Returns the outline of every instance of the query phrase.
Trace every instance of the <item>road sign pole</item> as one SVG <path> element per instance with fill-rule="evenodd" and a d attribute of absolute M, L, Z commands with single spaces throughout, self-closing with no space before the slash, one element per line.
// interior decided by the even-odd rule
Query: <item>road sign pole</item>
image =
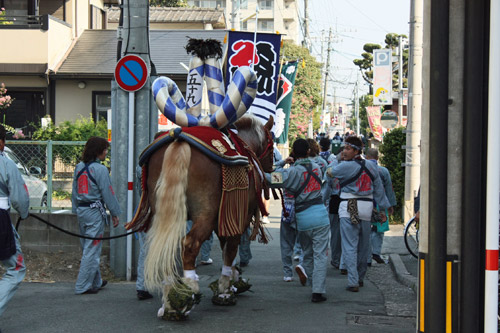
<path fill-rule="evenodd" d="M 140 182 L 136 181 L 136 191 L 134 191 L 131 205 L 128 198 L 129 192 L 129 179 L 124 182 L 124 176 L 129 174 L 130 168 L 134 179 L 138 159 L 141 152 L 153 139 L 158 127 L 158 110 L 151 94 L 151 80 L 149 75 L 152 64 L 150 60 L 149 41 L 149 0 L 122 0 L 123 25 L 122 42 L 119 46 L 117 64 L 115 71 L 115 81 L 112 81 L 112 111 L 113 115 L 112 130 L 112 171 L 111 176 L 117 198 L 123 210 L 119 221 L 126 221 L 129 207 L 134 211 L 140 200 Z M 128 273 L 134 274 L 131 263 L 137 259 L 140 249 L 138 241 L 132 236 L 132 244 L 128 243 L 127 237 L 110 241 L 110 262 L 111 268 L 117 277 L 125 278 Z M 127 111 L 129 102 L 128 92 L 134 91 L 134 114 L 131 118 L 133 122 L 133 131 L 129 131 L 129 115 Z M 132 168 L 128 167 L 129 149 L 133 151 L 133 163 Z M 134 133 L 133 145 L 126 145 L 129 141 L 128 133 Z M 123 226 L 110 231 L 116 234 L 124 232 Z M 128 249 L 128 253 L 132 252 L 130 256 L 126 254 Z"/>
<path fill-rule="evenodd" d="M 133 181 L 134 143 L 134 125 L 135 103 L 135 92 L 129 92 L 128 122 L 128 147 L 127 170 L 128 189 L 127 194 L 127 221 L 131 221 L 133 212 Z M 126 270 L 127 281 L 131 281 L 132 265 L 132 235 L 127 236 L 126 251 L 126 256 L 127 272 Z"/>
<path fill-rule="evenodd" d="M 130 222 L 133 217 L 133 198 L 134 156 L 135 139 L 134 141 L 135 105 L 135 91 L 139 90 L 144 86 L 148 79 L 148 70 L 147 65 L 143 59 L 136 55 L 126 55 L 119 60 L 115 69 L 115 78 L 119 86 L 124 90 L 129 92 L 128 97 L 128 136 L 127 159 L 127 221 Z M 131 281 L 132 271 L 132 237 L 130 234 L 126 241 L 126 275 L 127 281 Z"/>

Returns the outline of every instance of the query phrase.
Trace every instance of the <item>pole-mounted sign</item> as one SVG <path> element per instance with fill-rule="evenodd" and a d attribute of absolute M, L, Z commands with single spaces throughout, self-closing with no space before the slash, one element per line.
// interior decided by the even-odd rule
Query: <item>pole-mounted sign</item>
<path fill-rule="evenodd" d="M 115 79 L 120 88 L 128 92 L 129 97 L 128 120 L 128 143 L 127 166 L 127 179 L 128 183 L 127 200 L 127 221 L 131 221 L 133 217 L 133 180 L 134 170 L 133 166 L 134 160 L 134 126 L 135 104 L 135 92 L 141 89 L 145 84 L 148 79 L 148 68 L 144 60 L 140 57 L 136 55 L 126 55 L 119 60 L 115 69 Z M 127 271 L 126 273 L 128 282 L 131 280 L 131 275 L 132 265 L 131 261 L 132 255 L 132 239 L 130 235 L 127 238 Z"/>
<path fill-rule="evenodd" d="M 133 92 L 138 90 L 142 88 L 146 82 L 148 78 L 148 68 L 145 62 L 141 57 L 134 55 L 126 55 L 119 60 L 116 66 L 115 71 L 115 79 L 119 86 L 124 90 L 129 92 Z"/>

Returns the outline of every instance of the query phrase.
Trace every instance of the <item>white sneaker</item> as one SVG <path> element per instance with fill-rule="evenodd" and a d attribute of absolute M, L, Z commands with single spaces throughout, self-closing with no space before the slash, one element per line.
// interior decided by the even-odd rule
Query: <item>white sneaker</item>
<path fill-rule="evenodd" d="M 201 264 L 205 265 L 209 265 L 213 263 L 213 262 L 212 258 L 207 259 L 209 260 L 204 261 L 200 261 Z"/>
<path fill-rule="evenodd" d="M 299 277 L 300 281 L 303 286 L 305 286 L 308 277 L 303 267 L 300 264 L 295 266 L 295 270 L 297 274 Z"/>
<path fill-rule="evenodd" d="M 294 281 L 293 280 L 293 278 L 291 277 L 285 277 L 284 276 L 283 281 L 288 282 Z"/>
<path fill-rule="evenodd" d="M 300 257 L 299 255 L 295 255 L 293 258 L 294 261 L 299 261 Z"/>
<path fill-rule="evenodd" d="M 263 216 L 261 222 L 264 224 L 269 224 L 270 222 L 268 216 Z"/>

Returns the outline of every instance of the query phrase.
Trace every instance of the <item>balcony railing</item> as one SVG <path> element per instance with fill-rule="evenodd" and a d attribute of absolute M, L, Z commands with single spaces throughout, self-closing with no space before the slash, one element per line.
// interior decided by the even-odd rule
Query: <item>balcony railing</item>
<path fill-rule="evenodd" d="M 47 31 L 49 26 L 49 15 L 37 16 L 33 15 L 15 16 L 10 16 L 6 15 L 0 17 L 0 29 L 39 29 Z"/>

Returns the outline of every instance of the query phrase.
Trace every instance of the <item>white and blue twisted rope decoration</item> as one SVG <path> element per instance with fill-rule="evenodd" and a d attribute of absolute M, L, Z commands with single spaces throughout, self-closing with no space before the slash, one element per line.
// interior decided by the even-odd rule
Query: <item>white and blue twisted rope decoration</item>
<path fill-rule="evenodd" d="M 214 66 L 206 59 L 204 69 L 204 77 L 207 83 L 209 93 L 210 109 L 212 114 L 207 116 L 202 116 L 196 111 L 196 106 L 201 105 L 201 97 L 192 104 L 190 109 L 174 81 L 166 77 L 160 77 L 155 80 L 152 87 L 153 96 L 157 105 L 163 114 L 170 120 L 176 124 L 183 127 L 200 126 L 211 126 L 218 129 L 222 128 L 232 123 L 241 117 L 250 107 L 256 95 L 257 85 L 257 78 L 255 72 L 249 67 L 240 67 L 235 73 L 232 80 L 227 89 L 225 97 L 222 92 L 222 72 L 218 66 Z M 196 67 L 189 70 L 196 70 Z"/>

